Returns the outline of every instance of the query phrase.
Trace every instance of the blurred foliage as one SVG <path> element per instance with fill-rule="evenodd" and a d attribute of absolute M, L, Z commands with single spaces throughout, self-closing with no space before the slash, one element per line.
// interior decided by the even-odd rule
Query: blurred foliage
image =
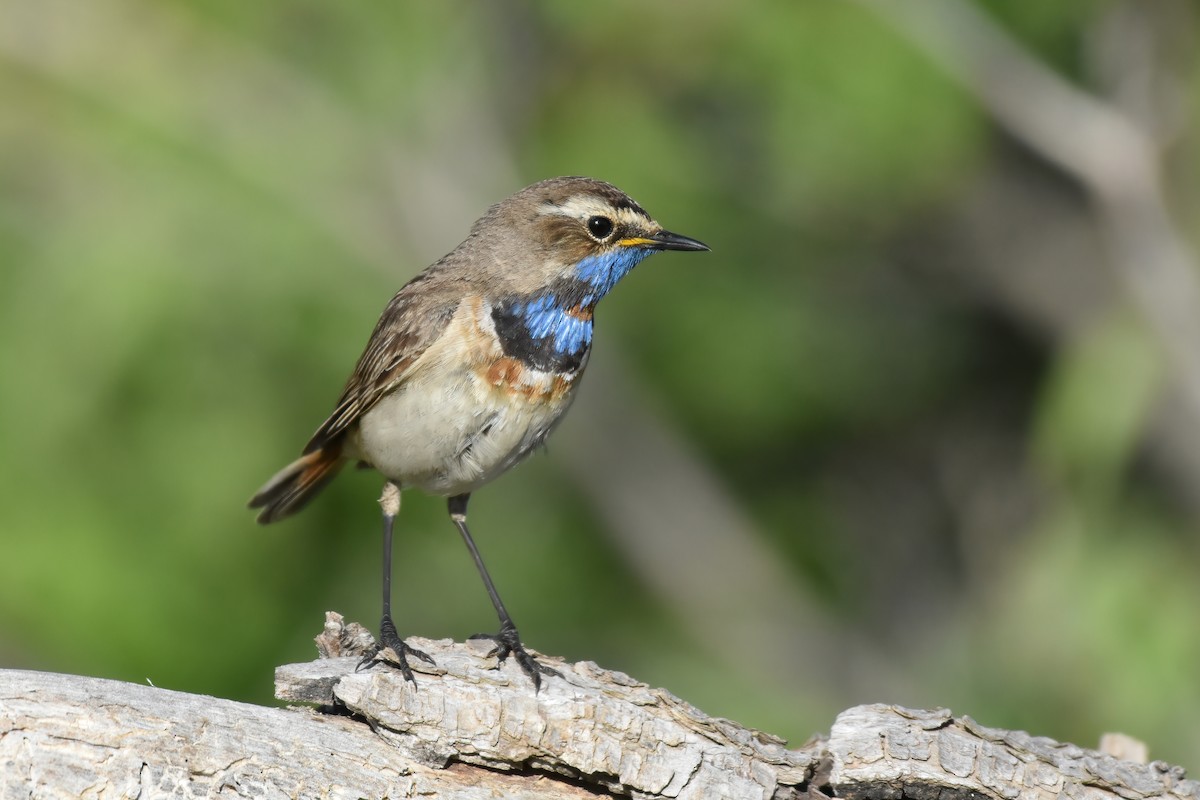
<path fill-rule="evenodd" d="M 471 508 L 476 536 L 527 640 L 540 651 L 593 660 L 671 689 L 707 710 L 801 740 L 848 704 L 877 701 L 949 706 L 983 721 L 1090 744 L 1113 728 L 1148 740 L 1153 755 L 1196 766 L 1200 739 L 1200 602 L 1197 476 L 1159 448 L 1195 420 L 1166 412 L 1171 367 L 1099 259 L 1066 259 L 1044 242 L 1097 237 L 1068 223 L 1089 211 L 1069 182 L 995 127 L 970 95 L 867 9 L 852 3 L 670 4 L 405 4 L 58 0 L 0 5 L 0 474 L 4 555 L 0 560 L 0 661 L 269 703 L 272 665 L 309 658 L 326 608 L 373 625 L 378 611 L 377 476 L 349 472 L 300 517 L 260 530 L 243 503 L 268 475 L 292 457 L 328 411 L 387 297 L 419 269 L 455 245 L 485 206 L 532 181 L 558 174 L 591 174 L 626 188 L 668 227 L 707 240 L 714 253 L 691 261 L 661 255 L 636 272 L 604 305 L 595 357 L 626 365 L 644 396 L 734 497 L 771 554 L 846 638 L 871 641 L 893 681 L 820 684 L 811 666 L 846 659 L 849 647 L 813 652 L 787 688 L 718 662 L 638 574 L 572 478 L 557 447 L 479 493 Z M 1161 63 L 1178 97 L 1198 97 L 1193 18 L 1180 3 L 979 3 L 1048 67 L 1091 90 L 1097 35 L 1115 14 L 1141 14 L 1162 37 Z M 490 608 L 440 500 L 408 495 L 402 516 L 396 599 L 407 633 L 458 638 L 494 626 Z M 1174 134 L 1179 219 L 1196 219 L 1194 108 Z M 988 263 L 1023 263 L 1037 255 L 1038 319 Z"/>

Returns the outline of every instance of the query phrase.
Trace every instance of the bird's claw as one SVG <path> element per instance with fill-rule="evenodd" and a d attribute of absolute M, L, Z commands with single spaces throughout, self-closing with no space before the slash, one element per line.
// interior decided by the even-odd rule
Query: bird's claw
<path fill-rule="evenodd" d="M 399 637 L 391 617 L 385 616 L 381 624 L 380 639 L 373 650 L 364 655 L 356 669 L 361 670 L 378 663 L 393 667 L 399 670 L 405 680 L 417 684 L 408 662 L 408 657 L 412 657 L 436 666 L 433 658 L 423 651 L 410 647 Z M 385 655 L 389 650 L 391 655 Z"/>
<path fill-rule="evenodd" d="M 535 687 L 535 693 L 540 691 L 542 675 L 562 677 L 561 672 L 540 663 L 522 646 L 517 628 L 510 623 L 504 623 L 497 634 L 475 634 L 468 638 L 475 640 L 486 639 L 494 642 L 495 646 L 488 655 L 495 656 L 502 665 L 510 655 L 514 657 L 521 669 L 531 680 Z"/>

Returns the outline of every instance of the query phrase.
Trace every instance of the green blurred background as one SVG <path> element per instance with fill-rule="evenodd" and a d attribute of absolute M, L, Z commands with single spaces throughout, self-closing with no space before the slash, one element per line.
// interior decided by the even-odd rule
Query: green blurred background
<path fill-rule="evenodd" d="M 563 174 L 595 175 L 626 189 L 668 227 L 709 242 L 711 255 L 660 255 L 641 267 L 600 307 L 598 339 L 579 403 L 542 454 L 475 495 L 472 528 L 528 644 L 542 651 L 625 671 L 717 713 L 800 741 L 852 703 L 944 705 L 985 722 L 1092 745 L 1109 729 L 1146 739 L 1154 757 L 1200 766 L 1200 374 L 1194 238 L 1199 220 L 1197 8 L 1183 0 L 966 4 L 911 2 L 334 4 L 319 0 L 6 1 L 0 4 L 0 542 L 0 665 L 99 675 L 269 704 L 273 665 L 312 658 L 326 608 L 375 628 L 378 611 L 378 476 L 349 471 L 299 518 L 261 529 L 243 504 L 264 479 L 293 457 L 329 410 L 387 298 L 418 270 L 455 246 L 486 206 L 536 179 Z M 401 518 L 396 597 L 402 633 L 459 638 L 496 627 L 493 613 L 440 499 L 409 494 Z"/>

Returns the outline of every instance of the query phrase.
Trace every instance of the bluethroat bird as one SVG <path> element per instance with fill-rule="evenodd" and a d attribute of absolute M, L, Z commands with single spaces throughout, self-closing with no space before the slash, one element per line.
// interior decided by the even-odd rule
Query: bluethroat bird
<path fill-rule="evenodd" d="M 568 408 L 590 354 L 595 306 L 641 260 L 660 250 L 701 251 L 710 249 L 700 241 L 664 230 L 640 205 L 611 184 L 583 177 L 562 177 L 535 183 L 488 209 L 457 248 L 409 281 L 387 304 L 333 411 L 308 442 L 301 456 L 272 477 L 250 501 L 261 524 L 276 522 L 300 510 L 351 461 L 376 469 L 387 480 L 380 501 L 383 513 L 383 591 L 380 642 L 362 663 L 389 662 L 412 682 L 409 658 L 433 660 L 399 638 L 391 613 L 391 563 L 393 528 L 402 490 L 412 488 L 448 498 L 449 516 L 465 542 L 498 616 L 501 630 L 491 638 L 501 663 L 511 655 L 539 689 L 542 674 L 557 674 L 526 652 L 516 626 L 498 594 L 467 525 L 467 504 L 472 493 L 518 463 L 546 439 Z"/>

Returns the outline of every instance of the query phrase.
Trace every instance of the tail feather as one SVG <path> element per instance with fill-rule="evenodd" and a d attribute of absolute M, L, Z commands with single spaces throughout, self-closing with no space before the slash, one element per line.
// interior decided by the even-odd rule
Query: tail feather
<path fill-rule="evenodd" d="M 322 490 L 337 474 L 345 463 L 340 454 L 340 448 L 325 447 L 306 454 L 289 464 L 272 477 L 249 502 L 248 507 L 263 509 L 257 517 L 258 523 L 267 524 L 281 520 L 300 510 Z"/>

